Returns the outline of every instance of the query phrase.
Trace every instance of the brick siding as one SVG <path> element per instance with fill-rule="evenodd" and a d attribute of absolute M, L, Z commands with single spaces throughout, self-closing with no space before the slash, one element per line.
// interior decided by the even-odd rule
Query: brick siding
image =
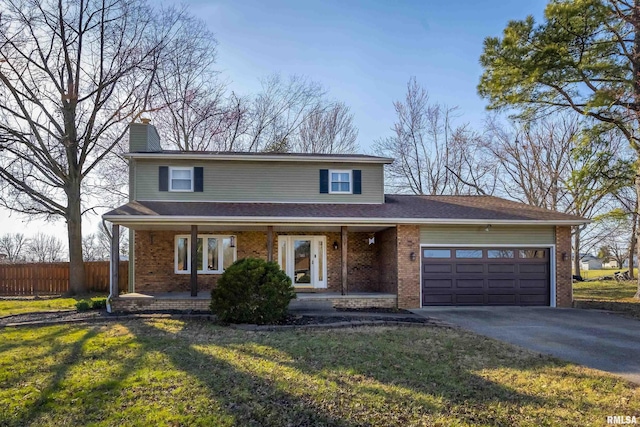
<path fill-rule="evenodd" d="M 567 226 L 557 226 L 555 232 L 556 256 L 556 307 L 571 307 L 573 299 L 572 288 L 571 248 L 571 227 Z M 565 254 L 565 260 L 563 260 L 563 254 Z"/>
<path fill-rule="evenodd" d="M 376 233 L 376 264 L 379 270 L 378 283 L 378 292 L 397 294 L 397 280 L 398 276 L 397 271 L 398 262 L 397 253 L 397 229 L 394 227 Z"/>
<path fill-rule="evenodd" d="M 140 293 L 181 292 L 190 290 L 190 274 L 175 274 L 175 236 L 189 234 L 183 231 L 135 231 L 135 291 Z M 266 233 L 254 231 L 236 232 L 227 232 L 198 231 L 202 234 L 236 235 L 237 258 L 255 257 L 266 259 L 267 252 L 266 245 Z M 219 274 L 198 274 L 198 291 L 211 291 L 220 275 Z"/>
<path fill-rule="evenodd" d="M 416 225 L 397 225 L 397 284 L 398 308 L 420 308 L 420 228 Z M 415 253 L 415 259 L 411 261 L 411 253 Z"/>
<path fill-rule="evenodd" d="M 185 292 L 190 290 L 190 274 L 175 274 L 175 235 L 189 235 L 187 231 L 135 231 L 135 293 Z M 374 292 L 379 290 L 379 273 L 377 252 L 378 244 L 369 245 L 368 240 L 372 233 L 350 232 L 348 236 L 348 292 Z M 340 293 L 342 276 L 341 269 L 341 234 L 337 232 L 279 232 L 274 235 L 274 261 L 278 262 L 278 235 L 326 235 L 327 269 L 327 291 Z M 222 232 L 199 230 L 199 234 L 236 235 L 237 260 L 248 257 L 267 259 L 267 237 L 264 231 L 226 231 Z M 198 279 L 198 291 L 208 292 L 213 288 L 220 275 L 216 274 L 199 274 Z M 333 249 L 333 242 L 338 242 L 338 250 Z"/>

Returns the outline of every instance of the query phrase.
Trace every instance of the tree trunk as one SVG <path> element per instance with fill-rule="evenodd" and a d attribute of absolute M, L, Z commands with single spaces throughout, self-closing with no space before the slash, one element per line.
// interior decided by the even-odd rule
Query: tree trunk
<path fill-rule="evenodd" d="M 580 227 L 576 227 L 573 238 L 574 240 L 574 256 L 573 263 L 574 275 L 581 276 L 580 269 L 580 231 L 581 233 Z"/>
<path fill-rule="evenodd" d="M 640 162 L 638 162 L 636 167 L 637 167 L 636 175 L 635 180 L 635 186 L 637 199 L 638 201 L 636 207 L 640 202 Z M 640 299 L 640 273 L 637 280 L 637 290 L 633 298 Z M 638 256 L 639 261 L 640 259 L 640 245 L 636 244 L 636 249 Z M 637 234 L 637 227 L 636 232 Z M 633 261 L 633 259 L 630 260 Z M 630 267 L 631 270 L 631 264 Z M 635 227 L 635 222 L 634 225 Z"/>
<path fill-rule="evenodd" d="M 637 204 L 634 212 L 632 214 L 632 231 L 630 241 L 628 259 L 629 275 L 631 279 L 635 279 L 634 270 L 634 256 L 636 248 L 637 236 L 637 225 L 638 219 L 637 208 Z"/>
<path fill-rule="evenodd" d="M 68 201 L 68 216 L 67 220 L 69 255 L 69 266 L 70 270 L 69 279 L 69 290 L 70 294 L 83 294 L 87 292 L 85 281 L 85 273 L 82 249 L 82 234 L 80 192 L 80 185 L 78 181 L 67 191 Z"/>

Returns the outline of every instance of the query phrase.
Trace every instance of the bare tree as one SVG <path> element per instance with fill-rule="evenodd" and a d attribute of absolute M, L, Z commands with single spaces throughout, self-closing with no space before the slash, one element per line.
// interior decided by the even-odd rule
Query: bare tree
<path fill-rule="evenodd" d="M 24 214 L 64 218 L 67 224 L 70 262 L 70 292 L 85 292 L 81 216 L 88 210 L 92 187 L 86 185 L 86 180 L 104 158 L 126 136 L 126 125 L 148 109 L 147 101 L 152 93 L 155 72 L 163 67 L 170 49 L 179 48 L 170 42 L 192 22 L 183 11 L 153 9 L 143 0 L 113 0 L 109 2 L 90 0 L 68 2 L 60 0 L 0 1 L 0 119 L 0 205 Z"/>
<path fill-rule="evenodd" d="M 637 193 L 633 185 L 633 178 L 631 175 L 628 179 L 629 185 L 621 188 L 614 192 L 613 194 L 620 207 L 611 211 L 609 216 L 620 219 L 622 217 L 627 225 L 628 239 L 626 246 L 628 249 L 627 257 L 630 277 L 633 279 L 635 275 L 634 270 L 634 261 L 636 256 L 637 236 L 639 216 L 638 213 L 638 200 Z"/>
<path fill-rule="evenodd" d="M 0 237 L 0 253 L 6 254 L 8 262 L 13 263 L 21 261 L 25 259 L 24 252 L 28 244 L 28 240 L 23 233 L 6 233 Z"/>
<path fill-rule="evenodd" d="M 28 247 L 29 251 L 29 259 L 34 262 L 38 262 L 42 263 L 47 262 L 56 262 L 65 259 L 64 245 L 61 239 L 53 235 L 49 235 L 44 233 L 39 232 L 29 239 Z"/>
<path fill-rule="evenodd" d="M 329 154 L 338 153 L 353 153 L 357 151 L 357 147 L 356 143 L 358 132 L 353 123 L 353 117 L 348 106 L 340 101 L 325 107 L 318 105 L 306 116 L 299 129 L 295 146 L 293 151 L 308 153 L 325 153 Z"/>
<path fill-rule="evenodd" d="M 101 249 L 103 251 L 110 253 L 111 249 L 112 235 L 112 225 L 103 221 L 99 226 L 97 232 L 95 233 L 98 245 Z M 128 231 L 123 227 L 119 227 L 119 238 L 120 246 L 119 250 L 121 256 L 128 256 L 129 248 L 128 235 Z"/>
<path fill-rule="evenodd" d="M 581 128 L 579 121 L 563 114 L 551 120 L 544 120 L 522 124 L 513 123 L 508 128 L 492 117 L 487 123 L 486 147 L 496 160 L 501 172 L 498 178 L 501 189 L 507 197 L 532 205 L 554 210 L 566 210 L 571 202 L 568 193 L 567 182 L 576 166 L 577 162 L 573 155 L 573 150 L 577 143 Z"/>
<path fill-rule="evenodd" d="M 435 195 L 446 194 L 484 194 L 493 192 L 495 180 L 492 166 L 484 157 L 481 137 L 466 125 L 455 127 L 453 123 L 456 109 L 430 102 L 426 89 L 419 85 L 415 78 L 411 78 L 407 86 L 407 91 L 404 101 L 394 101 L 397 120 L 393 128 L 394 135 L 377 140 L 373 150 L 379 155 L 392 157 L 397 160 L 386 169 L 388 176 L 388 184 L 391 189 L 400 192 Z"/>
<path fill-rule="evenodd" d="M 524 123 L 512 123 L 509 129 L 494 120 L 489 120 L 485 146 L 497 161 L 501 191 L 508 197 L 532 205 L 593 219 L 604 214 L 613 199 L 612 194 L 622 187 L 629 185 L 630 162 L 624 159 L 623 140 L 613 131 L 606 133 L 591 133 L 589 126 L 578 118 L 559 113 L 553 117 Z M 584 252 L 586 247 L 592 248 L 601 244 L 605 234 L 600 233 L 600 229 L 592 226 L 589 231 L 586 225 L 573 228 L 573 249 L 576 254 Z M 574 257 L 574 270 L 579 272 L 579 257 Z"/>
<path fill-rule="evenodd" d="M 279 151 L 288 151 L 292 144 L 292 140 L 309 112 L 317 108 L 326 92 L 319 83 L 312 81 L 305 77 L 294 75 L 285 80 L 277 73 L 262 80 L 262 91 L 253 98 L 249 110 L 250 119 L 247 131 L 245 148 L 249 151 L 273 151 L 277 146 Z"/>
<path fill-rule="evenodd" d="M 229 115 L 226 110 L 229 105 L 225 98 L 226 85 L 218 80 L 218 72 L 214 69 L 217 42 L 213 35 L 207 28 L 205 23 L 190 17 L 184 30 L 170 42 L 171 48 L 162 68 L 156 69 L 154 87 L 156 95 L 152 101 L 157 110 L 154 116 L 156 125 L 164 141 L 182 151 L 219 149 L 215 145 L 219 135 L 227 130 Z"/>
<path fill-rule="evenodd" d="M 84 261 L 99 261 L 108 260 L 110 255 L 110 250 L 105 250 L 101 243 L 97 234 L 93 233 L 87 235 L 83 237 L 82 241 Z"/>

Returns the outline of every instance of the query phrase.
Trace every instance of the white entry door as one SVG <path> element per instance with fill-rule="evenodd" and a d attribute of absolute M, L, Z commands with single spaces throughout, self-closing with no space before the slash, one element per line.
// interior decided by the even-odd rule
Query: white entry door
<path fill-rule="evenodd" d="M 291 277 L 293 285 L 300 288 L 326 288 L 326 236 L 278 236 L 278 249 L 279 263 L 282 269 Z"/>

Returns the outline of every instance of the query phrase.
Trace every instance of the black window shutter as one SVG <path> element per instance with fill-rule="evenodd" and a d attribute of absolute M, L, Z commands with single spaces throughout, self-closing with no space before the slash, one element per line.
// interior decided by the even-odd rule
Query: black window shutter
<path fill-rule="evenodd" d="M 197 192 L 203 192 L 203 167 L 194 167 L 194 191 Z"/>
<path fill-rule="evenodd" d="M 159 169 L 159 191 L 168 191 L 169 182 L 169 171 L 167 166 L 160 166 Z"/>
<path fill-rule="evenodd" d="M 361 194 L 362 192 L 362 185 L 361 170 L 353 170 L 353 194 Z"/>
<path fill-rule="evenodd" d="M 321 169 L 320 172 L 320 193 L 323 194 L 329 193 L 329 171 L 326 169 Z"/>

